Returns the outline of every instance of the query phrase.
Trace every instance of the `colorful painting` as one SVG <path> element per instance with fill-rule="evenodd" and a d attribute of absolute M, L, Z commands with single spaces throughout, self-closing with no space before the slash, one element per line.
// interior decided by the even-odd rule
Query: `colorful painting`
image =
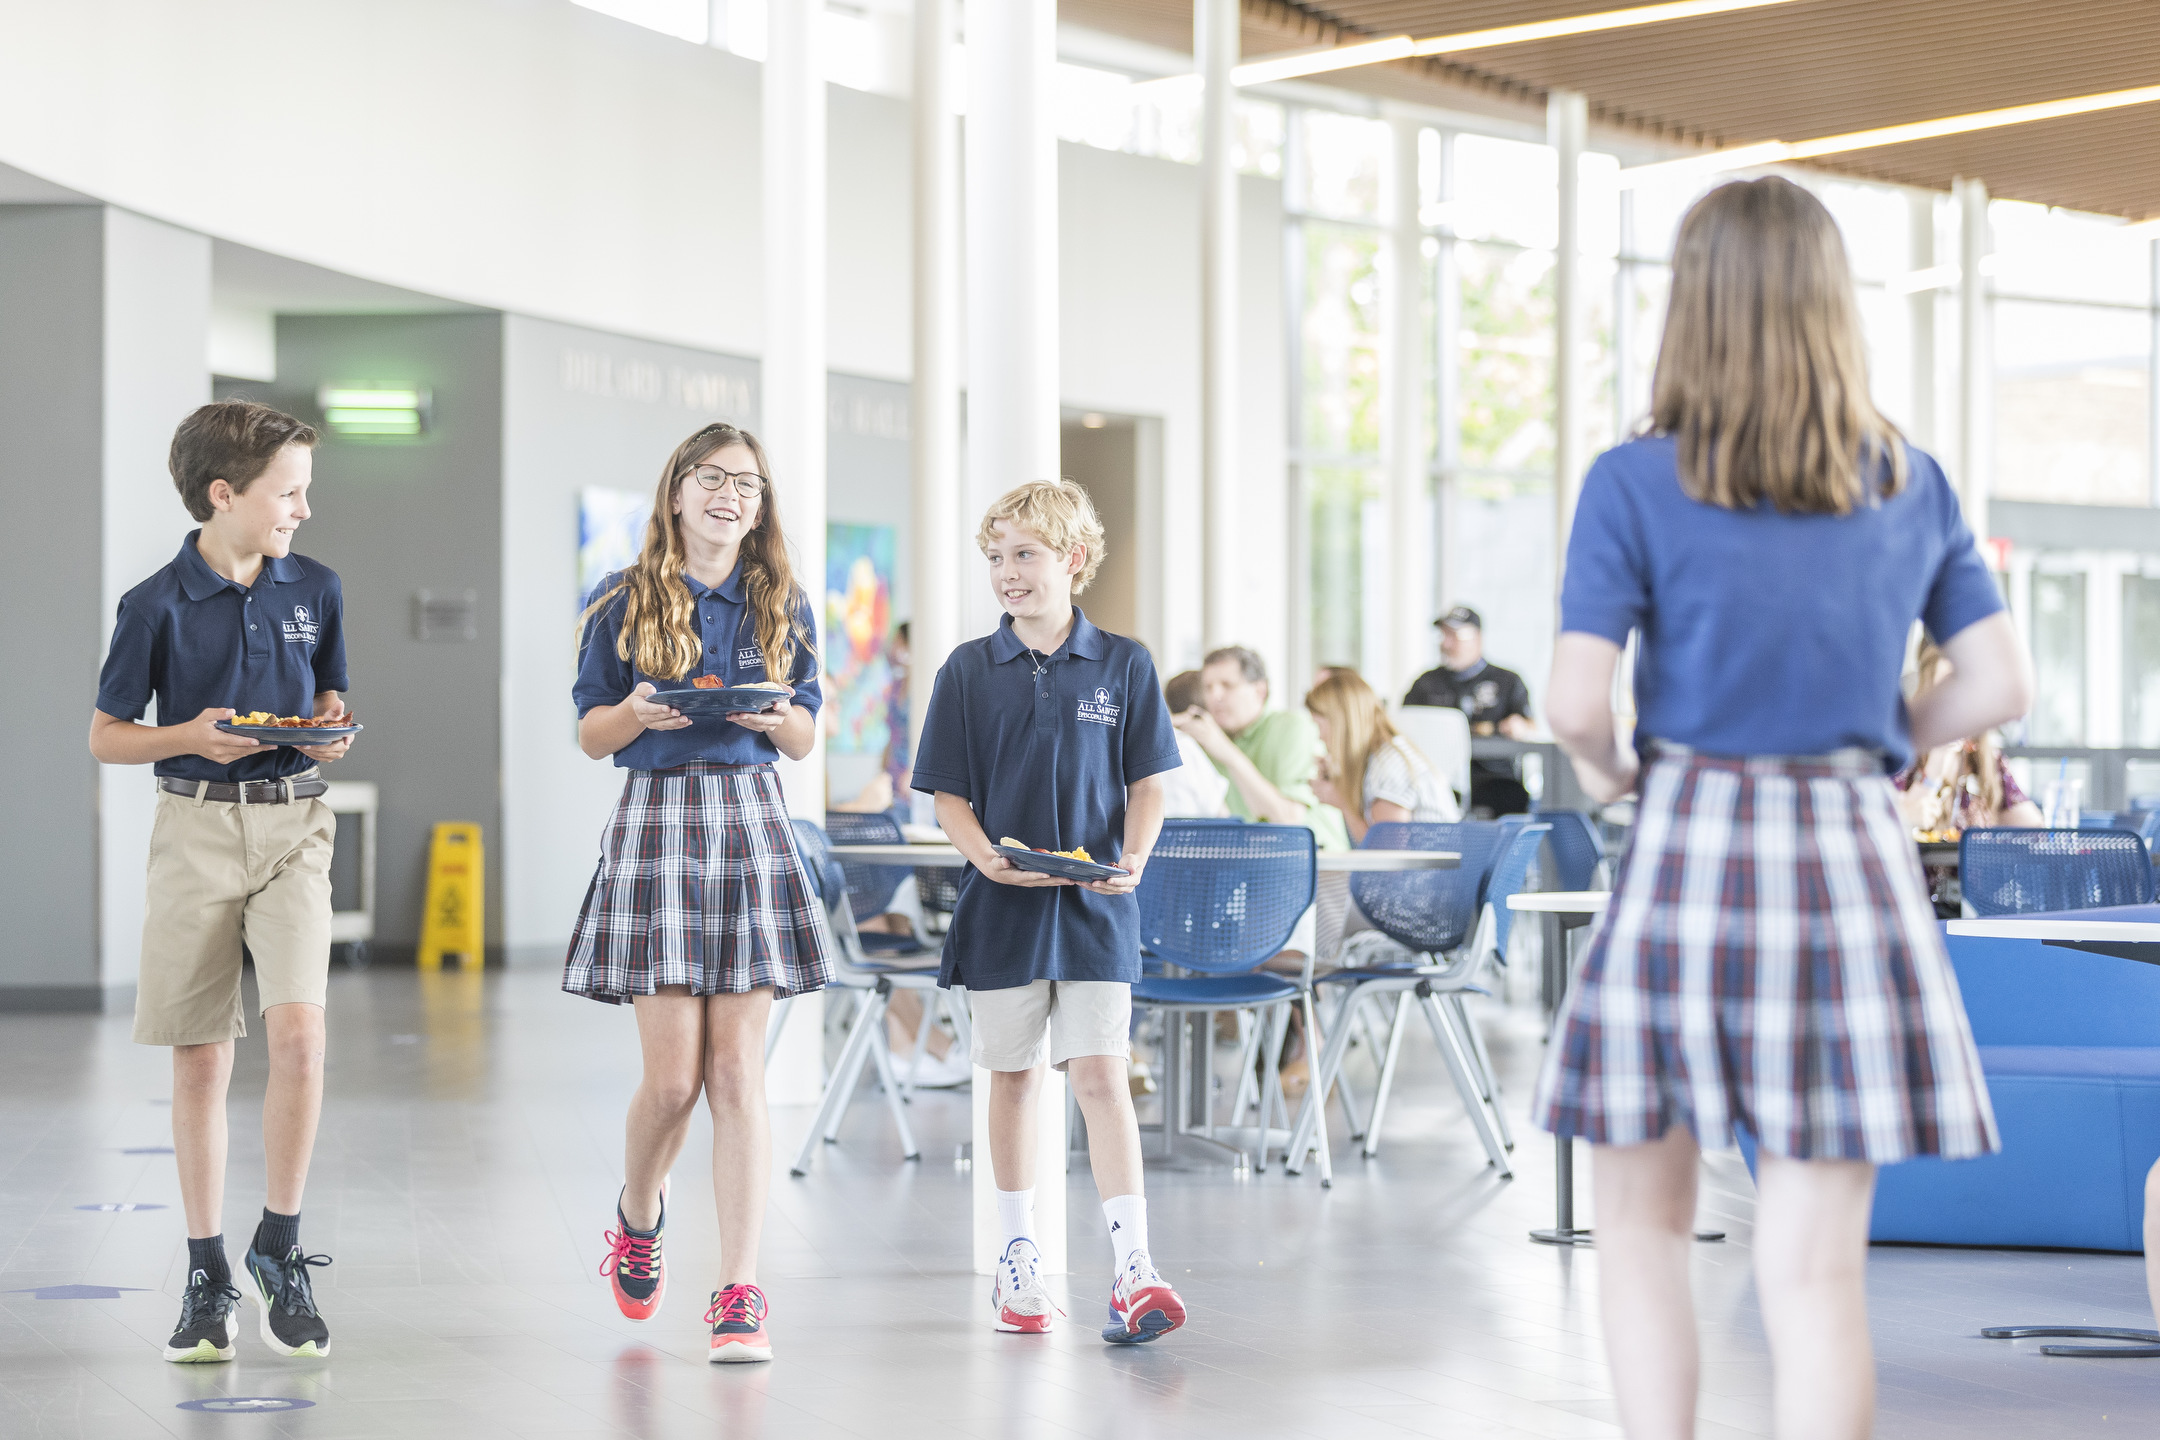
<path fill-rule="evenodd" d="M 896 534 L 892 526 L 832 523 L 827 533 L 825 643 L 825 714 L 828 749 L 833 753 L 883 755 L 891 745 L 892 725 L 889 702 L 895 679 L 891 646 L 891 596 Z"/>
<path fill-rule="evenodd" d="M 577 569 L 578 600 L 581 605 L 603 577 L 634 562 L 639 552 L 651 503 L 650 494 L 609 488 L 587 487 L 579 492 L 578 564 Z"/>

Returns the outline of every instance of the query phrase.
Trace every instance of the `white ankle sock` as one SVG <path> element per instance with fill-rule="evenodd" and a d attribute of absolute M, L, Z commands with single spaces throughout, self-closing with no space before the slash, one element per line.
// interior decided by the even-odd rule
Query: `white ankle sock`
<path fill-rule="evenodd" d="M 999 1221 L 1003 1237 L 1000 1250 L 1001 1256 L 1014 1239 L 1023 1238 L 1033 1241 L 1034 1189 L 1014 1191 L 995 1190 Z"/>
<path fill-rule="evenodd" d="M 1144 1195 L 1132 1194 L 1105 1200 L 1102 1205 L 1116 1256 L 1116 1269 L 1122 1272 L 1135 1251 L 1144 1250 L 1148 1247 L 1146 1208 Z"/>

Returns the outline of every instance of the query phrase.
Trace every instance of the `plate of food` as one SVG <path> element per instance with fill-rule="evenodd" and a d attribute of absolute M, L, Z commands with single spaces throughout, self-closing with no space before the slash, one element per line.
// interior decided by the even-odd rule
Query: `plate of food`
<path fill-rule="evenodd" d="M 1116 867 L 1095 862 L 1083 846 L 1069 851 L 1048 851 L 1027 846 L 1017 839 L 1005 837 L 993 847 L 1019 868 L 1082 882 L 1100 881 L 1124 876 L 1127 872 Z"/>
<path fill-rule="evenodd" d="M 792 687 L 777 682 L 765 681 L 729 686 L 713 675 L 700 675 L 687 687 L 657 691 L 646 698 L 651 703 L 669 706 L 688 716 L 714 717 L 737 713 L 759 712 L 792 695 Z"/>
<path fill-rule="evenodd" d="M 253 711 L 217 722 L 214 727 L 225 732 L 249 737 L 263 743 L 290 746 L 314 746 L 327 744 L 358 734 L 364 727 L 348 715 L 326 719 L 295 716 L 279 716 L 263 711 Z"/>

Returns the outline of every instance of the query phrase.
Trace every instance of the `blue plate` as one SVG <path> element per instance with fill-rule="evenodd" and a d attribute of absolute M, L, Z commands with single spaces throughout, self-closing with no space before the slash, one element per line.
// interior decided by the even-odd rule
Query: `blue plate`
<path fill-rule="evenodd" d="M 1115 867 L 1001 844 L 993 847 L 1019 868 L 1083 882 L 1104 880 L 1124 876 L 1127 872 Z"/>
<path fill-rule="evenodd" d="M 223 720 L 214 724 L 218 730 L 255 739 L 262 743 L 291 746 L 316 746 L 331 743 L 358 733 L 365 727 L 358 723 L 338 727 L 298 728 L 237 725 Z"/>
<path fill-rule="evenodd" d="M 777 700 L 792 698 L 792 691 L 779 691 L 750 686 L 732 686 L 702 689 L 694 687 L 657 691 L 646 698 L 651 703 L 669 706 L 690 717 L 722 717 L 729 714 L 758 712 L 770 708 Z"/>

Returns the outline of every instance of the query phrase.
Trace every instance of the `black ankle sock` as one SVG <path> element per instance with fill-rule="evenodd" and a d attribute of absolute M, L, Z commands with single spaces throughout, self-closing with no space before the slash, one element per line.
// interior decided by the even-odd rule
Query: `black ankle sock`
<path fill-rule="evenodd" d="M 252 1247 L 258 1253 L 282 1262 L 298 1243 L 299 1214 L 281 1215 L 265 1208 L 262 1219 L 255 1234 Z"/>
<path fill-rule="evenodd" d="M 203 1272 L 211 1284 L 230 1284 L 230 1273 L 222 1234 L 203 1239 L 188 1238 L 190 1280 L 196 1271 Z"/>

